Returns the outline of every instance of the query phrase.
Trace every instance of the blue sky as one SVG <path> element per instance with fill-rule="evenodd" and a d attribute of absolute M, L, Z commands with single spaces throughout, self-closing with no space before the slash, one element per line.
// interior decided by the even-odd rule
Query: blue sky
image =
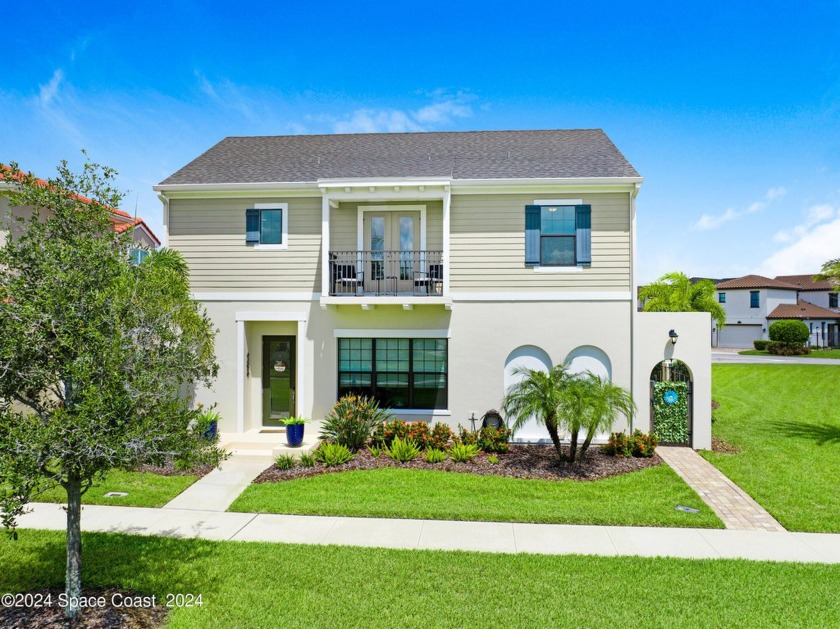
<path fill-rule="evenodd" d="M 42 176 L 50 176 L 60 158 L 79 164 L 82 147 L 97 161 L 117 168 L 128 195 L 122 207 L 132 212 L 135 204 L 153 228 L 162 233 L 160 205 L 150 187 L 226 136 L 334 132 L 602 127 L 646 179 L 638 199 L 640 280 L 646 281 L 672 269 L 713 277 L 810 272 L 840 251 L 840 4 L 835 1 L 739 3 L 495 2 L 219 3 L 174 1 L 163 3 L 38 3 L 13 3 L 4 9 L 4 62 L 0 80 L 0 162 L 14 161 Z"/>

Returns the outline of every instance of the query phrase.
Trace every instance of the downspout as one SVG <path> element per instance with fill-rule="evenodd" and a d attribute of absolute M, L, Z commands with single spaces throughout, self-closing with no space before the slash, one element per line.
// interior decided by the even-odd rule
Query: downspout
<path fill-rule="evenodd" d="M 635 183 L 633 188 L 629 194 L 630 209 L 631 213 L 630 232 L 631 263 L 630 266 L 630 287 L 631 291 L 630 302 L 630 347 L 631 359 L 630 388 L 631 393 L 635 391 L 636 374 L 638 362 L 635 351 L 636 341 L 636 321 L 638 306 L 635 268 L 637 263 L 636 228 L 636 197 L 640 188 L 641 183 Z M 630 418 L 630 426 L 629 428 L 631 435 L 634 429 L 634 422 L 635 416 Z"/>

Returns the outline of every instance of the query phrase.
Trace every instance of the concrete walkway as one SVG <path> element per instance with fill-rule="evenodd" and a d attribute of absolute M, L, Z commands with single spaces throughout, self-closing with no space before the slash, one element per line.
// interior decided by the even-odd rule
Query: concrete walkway
<path fill-rule="evenodd" d="M 180 509 L 158 509 L 91 505 L 83 507 L 82 524 L 83 530 L 184 538 L 312 544 L 328 544 L 406 549 L 444 549 L 502 553 L 577 554 L 604 556 L 662 556 L 697 559 L 714 558 L 736 558 L 807 563 L 840 563 L 840 534 L 825 534 L 754 531 L 532 524 L 303 516 L 237 513 Z M 31 512 L 21 517 L 19 523 L 22 528 L 65 530 L 66 514 L 58 504 L 34 503 Z"/>
<path fill-rule="evenodd" d="M 727 529 L 751 531 L 785 531 L 781 524 L 731 480 L 692 449 L 687 447 L 677 447 L 657 446 L 656 452 L 715 512 L 724 523 Z"/>
<path fill-rule="evenodd" d="M 163 507 L 165 509 L 174 509 L 224 512 L 258 475 L 273 463 L 271 456 L 245 456 L 235 454 L 221 464 L 220 469 L 215 469 L 197 481 Z"/>

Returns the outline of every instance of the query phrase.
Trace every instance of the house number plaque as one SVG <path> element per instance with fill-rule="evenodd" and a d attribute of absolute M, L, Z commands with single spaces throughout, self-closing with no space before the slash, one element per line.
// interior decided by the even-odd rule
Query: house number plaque
<path fill-rule="evenodd" d="M 281 360 L 274 362 L 274 370 L 278 372 L 283 372 L 287 369 L 285 362 Z"/>

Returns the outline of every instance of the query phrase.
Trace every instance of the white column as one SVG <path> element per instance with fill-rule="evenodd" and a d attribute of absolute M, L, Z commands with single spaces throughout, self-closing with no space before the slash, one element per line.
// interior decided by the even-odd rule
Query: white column
<path fill-rule="evenodd" d="M 245 432 L 245 372 L 246 354 L 245 331 L 245 321 L 239 320 L 236 322 L 237 328 L 237 352 L 236 356 L 237 364 L 237 432 L 241 433 Z"/>
<path fill-rule="evenodd" d="M 322 198 L 322 259 L 321 282 L 321 295 L 329 295 L 331 288 L 330 284 L 329 265 L 330 231 L 330 200 L 328 195 L 324 194 Z"/>
<path fill-rule="evenodd" d="M 451 191 L 448 185 L 445 189 L 443 200 L 443 214 L 442 218 L 443 240 L 443 248 L 442 259 L 444 272 L 443 283 L 443 295 L 448 296 L 450 292 L 450 213 Z"/>
<path fill-rule="evenodd" d="M 306 377 L 305 362 L 305 357 L 307 349 L 306 338 L 306 320 L 299 320 L 297 323 L 297 354 L 296 377 L 296 407 L 295 412 L 298 417 L 304 417 L 305 401 L 305 381 Z"/>

